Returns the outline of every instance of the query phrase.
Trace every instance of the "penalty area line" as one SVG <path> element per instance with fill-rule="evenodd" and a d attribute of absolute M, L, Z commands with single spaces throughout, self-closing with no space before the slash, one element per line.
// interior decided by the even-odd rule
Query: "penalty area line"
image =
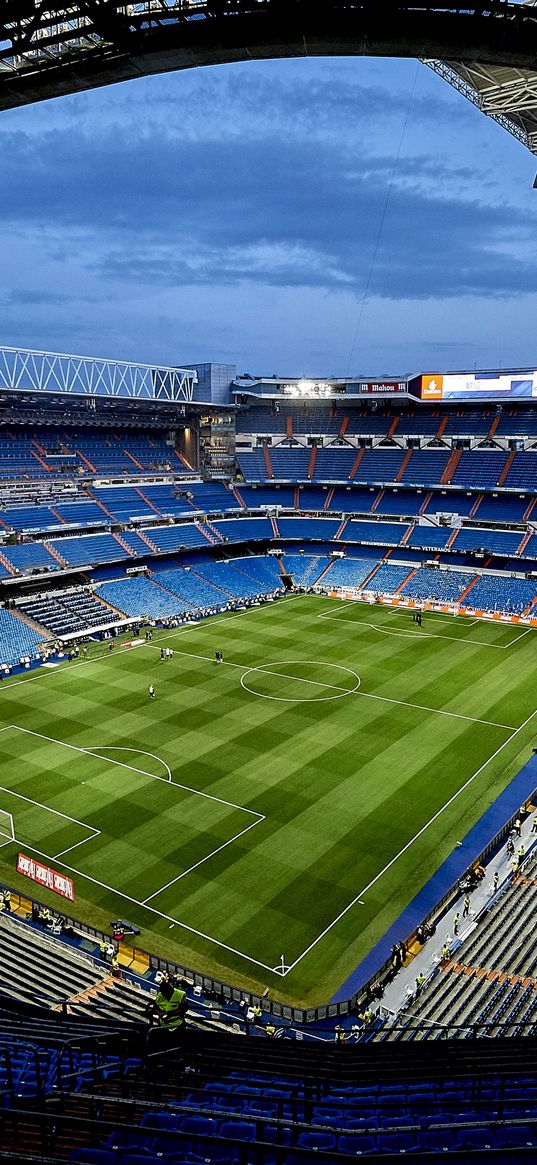
<path fill-rule="evenodd" d="M 265 816 L 260 816 L 259 819 L 251 823 L 241 831 L 200 860 L 151 894 L 142 903 L 144 906 L 153 899 L 158 896 L 173 885 L 181 880 L 229 846 L 265 820 Z"/>
<path fill-rule="evenodd" d="M 71 873 L 90 882 L 95 885 L 106 890 L 132 904 L 143 909 L 168 922 L 178 926 L 189 933 L 201 938 L 228 952 L 241 958 L 265 971 L 274 973 L 274 968 L 251 956 L 193 927 L 179 919 L 158 910 L 150 905 L 146 905 L 141 901 L 102 881 L 75 868 L 60 860 L 60 865 Z M 50 855 L 30 845 L 25 845 L 25 849 L 49 861 L 54 860 Z M 20 845 L 25 844 L 15 838 L 14 843 Z"/>

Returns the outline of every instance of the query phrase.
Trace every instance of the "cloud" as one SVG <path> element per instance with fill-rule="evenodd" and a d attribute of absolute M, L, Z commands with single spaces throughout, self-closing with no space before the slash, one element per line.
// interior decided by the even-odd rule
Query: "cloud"
<path fill-rule="evenodd" d="M 3 134 L 4 179 L 0 218 L 11 229 L 39 232 L 43 246 L 60 258 L 76 247 L 80 264 L 104 278 L 164 285 L 261 283 L 275 287 L 318 287 L 362 291 L 368 278 L 393 170 L 393 159 L 349 150 L 336 141 L 281 140 L 268 132 L 261 140 L 187 140 L 165 128 L 157 139 L 132 127 L 122 138 L 113 131 L 72 137 L 54 129 L 35 140 L 23 135 Z M 476 201 L 468 169 L 458 169 L 459 193 L 454 192 L 453 175 L 434 166 L 426 155 L 402 159 L 391 195 L 370 284 L 372 294 L 392 299 L 470 294 L 511 295 L 537 291 L 537 264 L 529 223 L 520 208 Z"/>

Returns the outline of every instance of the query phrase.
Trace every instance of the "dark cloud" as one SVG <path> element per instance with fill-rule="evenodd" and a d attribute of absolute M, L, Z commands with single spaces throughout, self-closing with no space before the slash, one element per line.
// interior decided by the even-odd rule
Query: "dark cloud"
<path fill-rule="evenodd" d="M 352 153 L 334 142 L 282 141 L 268 135 L 261 141 L 185 141 L 165 133 L 158 141 L 144 134 L 121 138 L 109 131 L 92 140 L 51 131 L 35 141 L 20 135 L 4 135 L 4 183 L 0 217 L 4 224 L 42 232 L 42 243 L 57 256 L 65 256 L 75 245 L 82 265 L 98 270 L 102 277 L 172 286 L 196 283 L 260 283 L 275 287 L 310 287 L 362 291 L 368 276 L 393 169 L 391 159 Z M 401 162 L 393 189 L 370 286 L 371 293 L 390 299 L 442 297 L 466 294 L 513 295 L 537 291 L 537 258 L 532 243 L 532 226 L 518 208 L 476 202 L 469 172 L 460 167 L 456 177 L 461 193 L 453 193 L 452 174 L 432 167 L 430 158 L 417 156 Z"/>
<path fill-rule="evenodd" d="M 537 291 L 537 264 L 529 155 L 424 68 L 411 62 L 299 62 L 240 66 L 145 80 L 3 115 L 0 121 L 0 229 L 2 233 L 4 328 L 42 345 L 114 351 L 160 359 L 159 344 L 173 361 L 178 320 L 189 319 L 188 350 L 202 360 L 222 351 L 251 363 L 278 360 L 279 345 L 314 371 L 310 357 L 326 367 L 339 328 L 339 350 L 350 347 L 359 303 L 367 283 L 397 156 L 396 174 L 371 277 L 363 326 L 373 358 L 389 362 L 399 327 L 399 351 L 442 353 L 447 361 L 460 328 L 465 337 L 451 355 L 460 364 L 474 359 L 467 304 L 472 296 L 472 325 L 484 336 L 479 357 L 499 330 L 486 322 L 494 310 L 504 323 L 508 303 L 513 311 L 504 335 L 519 335 L 518 305 Z M 273 307 L 277 338 L 267 335 L 262 322 Z M 400 135 L 416 77 L 418 81 L 404 138 Z M 420 323 L 430 317 L 434 341 Z"/>

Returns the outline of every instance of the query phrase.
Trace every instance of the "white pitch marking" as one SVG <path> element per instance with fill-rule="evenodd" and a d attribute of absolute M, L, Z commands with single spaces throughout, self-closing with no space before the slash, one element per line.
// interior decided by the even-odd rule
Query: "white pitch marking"
<path fill-rule="evenodd" d="M 386 628 L 362 619 L 355 619 L 338 618 L 338 613 L 343 607 L 352 606 L 356 607 L 358 601 L 352 600 L 346 600 L 333 611 L 328 610 L 317 614 L 317 618 L 331 621 L 352 623 L 356 627 L 365 626 L 382 634 L 388 635 L 414 637 L 419 641 L 425 638 L 449 640 L 465 646 L 490 648 L 498 650 L 510 650 L 518 641 L 531 632 L 534 628 L 527 628 L 507 644 L 503 645 L 489 643 L 484 641 L 472 640 L 457 636 L 452 636 L 422 631 L 417 632 L 411 629 L 403 629 L 397 630 Z M 427 618 L 437 621 L 451 622 L 456 619 L 464 620 L 464 625 L 472 627 L 479 622 L 486 626 L 487 620 L 474 619 L 469 624 L 464 616 L 453 616 L 448 620 L 444 620 L 434 612 L 426 611 Z M 409 612 L 413 609 L 387 607 L 382 610 L 401 615 Z M 489 625 L 508 627 L 513 625 L 491 620 Z"/>
<path fill-rule="evenodd" d="M 73 845 L 52 856 L 54 861 L 61 857 L 67 853 L 92 840 L 101 834 L 101 831 L 94 829 L 92 835 Z"/>
<path fill-rule="evenodd" d="M 534 628 L 526 628 L 524 631 L 508 644 L 505 648 L 506 650 L 511 647 L 531 632 Z M 501 624 L 502 626 L 506 626 L 506 624 Z"/>
<path fill-rule="evenodd" d="M 88 748 L 89 752 L 96 753 L 99 751 L 119 751 L 133 753 L 150 757 L 160 762 L 166 770 L 168 775 L 167 780 L 173 782 L 171 770 L 168 764 L 156 754 L 140 749 L 117 745 L 115 746 L 107 745 Z M 149 773 L 146 775 L 150 776 L 153 775 Z M 102 758 L 106 760 L 107 758 Z"/>
<path fill-rule="evenodd" d="M 17 725 L 12 725 L 12 727 L 24 733 L 46 740 L 51 743 L 103 760 L 107 763 L 118 766 L 144 776 L 168 783 L 168 778 L 162 777 L 114 759 L 100 756 L 96 748 L 87 748 L 79 747 L 35 731 L 27 729 Z M 257 817 L 263 817 L 259 813 L 243 806 L 238 805 L 221 798 L 190 787 L 178 782 L 173 782 L 174 787 L 219 803 L 231 808 L 240 810 Z M 97 746 L 101 752 L 106 750 L 108 745 Z M 164 767 L 166 762 L 161 761 Z"/>
<path fill-rule="evenodd" d="M 19 680 L 6 680 L 1 687 L 7 692 L 10 688 L 48 677 L 64 673 L 67 669 L 71 671 L 73 669 L 115 659 L 122 658 L 124 653 L 122 643 L 117 652 L 96 655 L 91 658 L 74 662 L 65 661 L 64 666 L 59 662 L 60 672 L 40 668 L 31 675 Z M 272 604 L 262 604 L 258 607 L 252 607 L 230 616 L 212 617 L 206 617 L 192 625 L 181 629 L 172 634 L 165 636 L 158 635 L 160 640 L 174 637 L 178 634 L 183 634 L 189 631 L 198 630 L 206 623 L 211 626 L 221 622 L 227 622 L 247 614 L 255 614 L 272 608 Z M 308 597 L 303 595 L 292 595 L 288 597 L 281 597 L 277 606 Z M 144 615 L 138 617 L 143 620 Z"/>
<path fill-rule="evenodd" d="M 198 936 L 222 949 L 240 957 L 266 971 L 273 971 L 269 965 L 177 919 L 150 906 L 110 885 L 62 861 L 59 863 L 71 873 L 83 878 L 98 886 L 135 905 L 143 908 L 174 925 L 178 926 L 190 933 Z M 5 728 L 10 728 L 40 737 L 59 745 L 85 754 L 86 750 L 23 728 L 17 725 L 10 725 Z M 50 855 L 16 838 L 9 844 L 17 844 L 44 858 L 48 861 L 57 860 Z M 30 802 L 43 809 L 57 814 L 63 817 L 68 816 L 19 794 L 12 794 Z M 221 803 L 254 815 L 254 811 L 253 811 L 226 801 Z M 67 818 L 71 821 L 89 828 L 93 828 L 73 818 Z M 259 820 L 252 824 L 259 824 L 261 820 L 265 820 L 264 815 L 255 813 Z M 120 762 L 109 761 L 125 768 L 133 767 Z M 146 776 L 155 777 L 149 773 L 142 773 Z M 197 794 L 197 790 L 187 790 Z M 222 799 L 209 797 L 216 801 Z M 142 772 L 142 770 L 133 769 L 133 771 Z M 12 790 L 5 789 L 9 794 Z M 157 777 L 153 779 L 166 780 Z M 207 794 L 198 794 L 208 796 Z"/>
<path fill-rule="evenodd" d="M 345 695 L 351 695 L 357 692 L 361 682 L 360 677 L 352 669 L 339 665 L 332 664 L 328 665 L 343 671 L 353 676 L 357 681 L 355 687 L 349 689 L 319 681 L 311 680 L 301 677 L 289 676 L 285 673 L 274 671 L 273 667 L 305 663 L 314 666 L 328 666 L 317 661 L 294 660 L 281 663 L 269 664 L 247 667 L 240 679 L 242 689 L 257 696 L 282 702 L 304 703 L 319 702 L 341 698 Z M 245 678 L 255 672 L 271 675 L 280 678 L 291 679 L 301 683 L 306 683 L 337 692 L 339 695 L 314 697 L 310 700 L 308 699 L 269 695 L 262 693 L 257 693 L 247 686 Z"/>
<path fill-rule="evenodd" d="M 169 915 L 162 912 L 151 906 L 145 906 L 142 902 L 123 892 L 63 862 L 59 863 L 68 871 L 92 883 L 137 906 L 142 908 L 167 921 L 180 927 L 190 933 L 198 936 L 222 949 L 240 957 L 266 971 L 272 971 L 273 968 L 259 960 L 242 952 L 215 938 Z M 52 856 L 15 838 L 14 844 L 23 845 L 33 853 L 50 861 Z"/>
<path fill-rule="evenodd" d="M 0 792 L 5 792 L 13 796 L 23 800 L 44 810 L 83 827 L 92 830 L 95 828 L 79 820 L 60 811 L 19 793 L 9 788 L 0 786 Z M 18 728 L 14 724 L 11 728 Z"/>
<path fill-rule="evenodd" d="M 172 879 L 166 884 L 144 899 L 142 905 L 144 905 L 162 893 L 171 886 L 182 879 L 230 845 L 238 840 L 238 839 L 265 820 L 265 816 L 260 816 L 259 819 L 253 822 L 244 829 L 201 859 L 189 868 L 175 878 Z"/>
<path fill-rule="evenodd" d="M 295 960 L 289 967 L 285 974 L 289 973 L 330 931 L 379 880 L 420 837 L 471 784 L 484 770 L 511 742 L 529 723 L 537 713 L 537 708 L 511 735 L 478 769 L 461 787 L 405 845 L 369 883 L 359 891 L 359 893 Z"/>
<path fill-rule="evenodd" d="M 441 709 L 436 709 L 414 703 L 365 692 L 363 690 L 342 688 L 319 681 L 301 679 L 300 682 L 309 683 L 339 691 L 343 694 L 354 695 L 361 697 L 411 708 L 442 716 L 504 729 L 512 732 L 515 727 L 503 724 L 452 712 Z M 223 664 L 228 667 L 241 668 L 246 675 L 249 671 L 261 670 L 270 666 L 269 664 L 263 665 L 258 669 L 246 664 L 239 664 L 233 661 L 224 660 Z M 214 660 L 210 657 L 175 649 L 175 654 L 203 660 L 214 664 Z M 271 674 L 279 678 L 290 679 L 295 678 L 282 673 L 272 671 Z M 280 697 L 261 697 L 277 699 Z M 300 662 L 316 662 L 314 661 L 296 661 Z M 305 702 L 317 702 L 314 700 Z"/>

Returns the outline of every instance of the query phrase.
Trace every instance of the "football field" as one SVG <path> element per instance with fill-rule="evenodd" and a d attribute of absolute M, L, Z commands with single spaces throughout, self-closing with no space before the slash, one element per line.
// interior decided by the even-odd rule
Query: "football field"
<path fill-rule="evenodd" d="M 153 643 L 107 653 L 101 644 L 89 658 L 15 678 L 0 687 L 0 809 L 12 815 L 16 842 L 0 837 L 0 878 L 32 895 L 32 883 L 14 873 L 19 849 L 74 878 L 76 899 L 69 912 L 108 931 L 110 918 L 124 917 L 141 927 L 140 945 L 235 984 L 270 990 L 278 998 L 304 1004 L 325 1003 L 528 758 L 537 731 L 536 637 L 521 627 L 427 614 L 420 629 L 409 612 L 308 596 L 292 598 L 155 635 Z M 63 900 L 34 886 L 35 895 L 61 911 Z M 161 662 L 160 645 L 173 648 L 173 659 Z M 224 664 L 213 661 L 216 649 L 223 651 Z"/>

